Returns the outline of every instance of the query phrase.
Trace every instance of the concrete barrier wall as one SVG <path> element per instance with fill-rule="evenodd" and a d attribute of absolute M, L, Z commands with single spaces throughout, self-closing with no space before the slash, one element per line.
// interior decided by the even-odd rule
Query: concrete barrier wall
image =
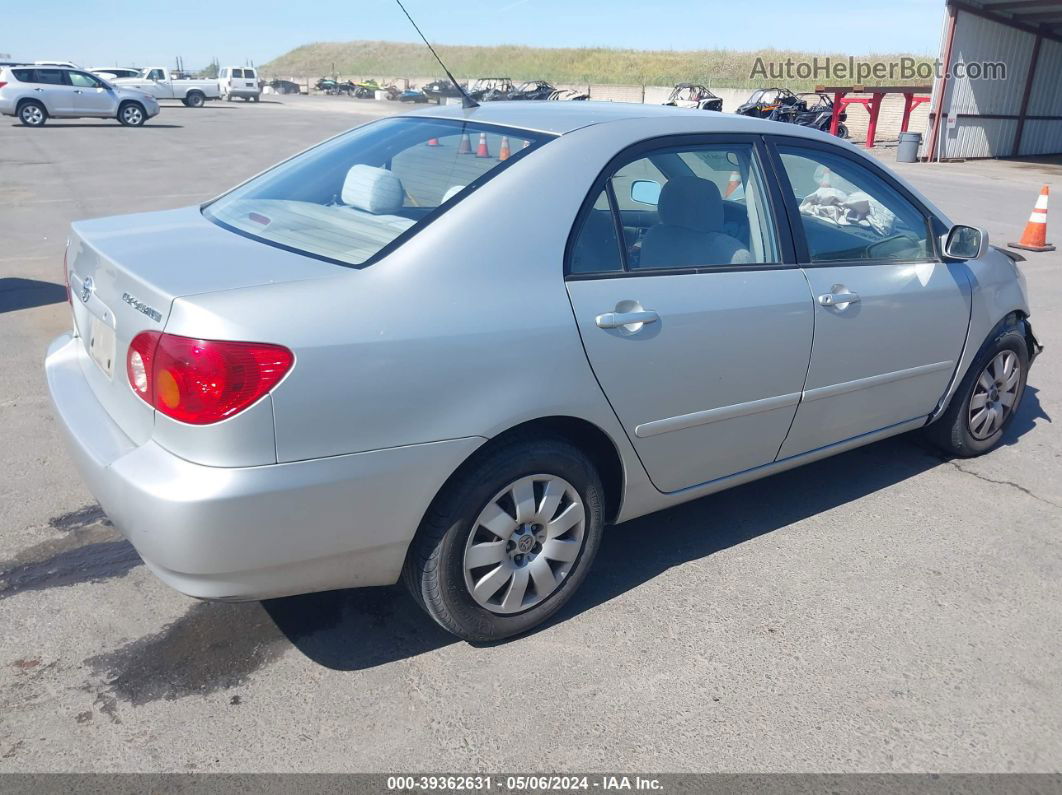
<path fill-rule="evenodd" d="M 664 103 L 672 90 L 671 86 L 594 84 L 557 84 L 558 89 L 570 89 L 589 94 L 592 100 L 657 104 Z M 897 93 L 885 96 L 881 106 L 875 140 L 882 142 L 898 140 L 903 111 L 903 97 Z M 869 120 L 869 113 L 862 105 L 850 105 L 847 110 L 848 118 L 846 122 L 852 141 L 865 142 Z M 439 78 L 435 76 L 400 77 L 388 76 L 341 75 L 338 79 L 360 81 L 373 79 L 382 85 L 394 82 L 400 86 L 407 83 L 412 86 L 422 86 Z M 723 99 L 723 112 L 733 112 L 750 97 L 753 90 L 746 88 L 712 88 L 713 93 Z M 929 123 L 929 103 L 923 103 L 912 114 L 909 130 L 925 133 Z M 311 90 L 317 78 L 309 79 L 301 76 L 283 78 L 292 80 Z M 857 95 L 852 96 L 869 98 L 869 94 Z"/>

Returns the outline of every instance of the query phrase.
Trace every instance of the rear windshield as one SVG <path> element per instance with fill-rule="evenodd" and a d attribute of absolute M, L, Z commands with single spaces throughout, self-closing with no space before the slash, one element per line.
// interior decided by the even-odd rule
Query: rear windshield
<path fill-rule="evenodd" d="M 392 249 L 513 162 L 552 138 L 547 134 L 451 120 L 399 116 L 368 124 L 332 139 L 281 164 L 202 208 L 205 216 L 222 227 L 273 245 L 348 266 L 363 266 Z"/>

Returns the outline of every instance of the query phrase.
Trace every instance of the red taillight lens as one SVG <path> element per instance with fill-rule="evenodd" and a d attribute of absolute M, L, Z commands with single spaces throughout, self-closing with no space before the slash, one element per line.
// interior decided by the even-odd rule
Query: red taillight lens
<path fill-rule="evenodd" d="M 6 81 L 0 81 L 0 90 L 8 84 Z"/>
<path fill-rule="evenodd" d="M 287 374 L 294 362 L 294 355 L 286 348 L 273 344 L 204 340 L 153 332 L 140 333 L 131 341 L 127 357 L 127 373 L 132 390 L 162 414 L 186 423 L 200 425 L 213 423 L 235 415 L 255 402 L 272 389 Z"/>

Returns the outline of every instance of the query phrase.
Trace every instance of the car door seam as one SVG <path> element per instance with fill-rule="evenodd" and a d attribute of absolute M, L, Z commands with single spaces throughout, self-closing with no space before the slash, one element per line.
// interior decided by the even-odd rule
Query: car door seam
<path fill-rule="evenodd" d="M 781 441 L 773 461 L 778 461 L 782 450 L 791 432 L 803 401 L 812 364 L 815 347 L 815 338 L 817 327 L 817 308 L 815 302 L 815 291 L 805 270 L 801 266 L 800 271 L 808 287 L 808 294 L 811 307 L 812 332 L 806 371 L 801 388 L 800 398 L 795 407 L 787 430 Z"/>

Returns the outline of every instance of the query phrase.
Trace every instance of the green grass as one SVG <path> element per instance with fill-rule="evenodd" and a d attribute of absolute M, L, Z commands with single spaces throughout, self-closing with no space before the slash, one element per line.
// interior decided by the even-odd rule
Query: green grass
<path fill-rule="evenodd" d="M 515 80 L 543 79 L 556 83 L 592 83 L 668 85 L 683 81 L 704 83 L 719 87 L 748 87 L 779 83 L 798 90 L 811 88 L 817 82 L 837 83 L 833 80 L 765 80 L 749 77 L 758 56 L 766 62 L 807 61 L 813 57 L 847 59 L 848 54 L 813 53 L 770 49 L 746 52 L 724 50 L 660 51 L 599 48 L 539 48 L 510 45 L 488 46 L 439 46 L 435 47 L 458 79 L 482 76 L 508 76 Z M 265 76 L 315 78 L 335 73 L 346 76 L 442 76 L 442 71 L 423 44 L 373 41 L 309 43 L 260 66 Z M 865 63 L 896 62 L 902 54 L 867 54 L 856 58 Z M 930 60 L 922 56 L 910 56 L 922 64 Z"/>

